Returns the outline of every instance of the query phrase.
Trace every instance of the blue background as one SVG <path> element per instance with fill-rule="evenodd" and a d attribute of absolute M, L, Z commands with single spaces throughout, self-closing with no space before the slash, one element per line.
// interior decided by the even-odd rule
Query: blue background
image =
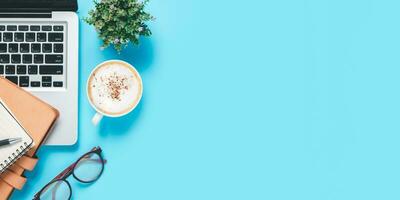
<path fill-rule="evenodd" d="M 74 192 L 74 199 L 135 199 L 148 200 L 169 199 L 173 200 L 236 199 L 294 199 L 309 200 L 400 199 L 400 163 L 398 153 L 400 149 L 400 96 L 399 92 L 400 58 L 400 2 L 393 0 L 259 0 L 237 1 L 187 0 L 152 0 L 147 9 L 158 19 L 151 25 L 154 35 L 150 38 L 143 38 L 140 47 L 130 47 L 119 55 L 112 49 L 99 51 L 100 43 L 93 28 L 80 21 L 80 112 L 79 143 L 68 147 L 43 147 L 39 153 L 41 159 L 35 171 L 27 174 L 30 179 L 23 191 L 16 192 L 12 199 L 27 199 L 78 157 L 96 145 L 101 146 L 108 161 L 104 174 L 96 183 L 87 186 L 70 179 Z M 86 98 L 85 84 L 91 70 L 99 63 L 108 59 L 123 59 L 135 65 L 143 77 L 145 87 L 143 101 L 133 113 L 121 119 L 105 119 L 97 129 L 89 121 L 94 112 Z M 79 0 L 79 16 L 84 17 L 93 4 L 90 0 Z"/>

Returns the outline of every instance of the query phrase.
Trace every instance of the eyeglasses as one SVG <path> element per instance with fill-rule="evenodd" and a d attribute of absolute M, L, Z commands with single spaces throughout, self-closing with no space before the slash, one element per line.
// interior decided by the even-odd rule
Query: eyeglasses
<path fill-rule="evenodd" d="M 80 182 L 85 183 L 91 183 L 97 180 L 102 174 L 104 169 L 104 164 L 107 162 L 103 158 L 101 154 L 102 151 L 100 147 L 94 147 L 90 152 L 86 153 L 82 156 L 75 162 L 68 167 L 58 175 L 51 181 L 46 185 L 34 196 L 33 200 L 70 200 L 72 195 L 72 189 L 70 183 L 66 179 L 71 175 Z"/>

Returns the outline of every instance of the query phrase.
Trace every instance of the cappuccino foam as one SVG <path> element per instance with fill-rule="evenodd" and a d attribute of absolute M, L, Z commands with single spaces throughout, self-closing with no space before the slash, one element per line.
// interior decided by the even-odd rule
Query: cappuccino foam
<path fill-rule="evenodd" d="M 136 71 L 126 64 L 118 62 L 109 62 L 104 64 L 95 70 L 90 78 L 88 86 L 88 93 L 92 103 L 96 107 L 105 114 L 116 115 L 123 114 L 131 110 L 137 104 L 140 99 L 142 91 L 142 87 L 141 80 Z"/>

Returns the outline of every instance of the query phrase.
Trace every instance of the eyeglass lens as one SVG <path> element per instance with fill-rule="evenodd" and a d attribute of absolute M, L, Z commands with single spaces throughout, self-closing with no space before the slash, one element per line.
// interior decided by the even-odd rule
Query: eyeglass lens
<path fill-rule="evenodd" d="M 49 185 L 41 192 L 40 196 L 40 200 L 68 200 L 71 196 L 71 189 L 67 182 L 62 180 L 59 180 L 54 182 Z"/>
<path fill-rule="evenodd" d="M 74 177 L 79 181 L 88 183 L 97 180 L 102 173 L 104 166 L 104 162 L 100 155 L 94 152 L 85 155 L 78 160 L 74 167 L 73 172 Z M 44 188 L 41 192 L 39 196 L 41 200 L 68 200 L 72 195 L 72 190 L 68 182 L 64 180 L 58 180 L 53 182 Z"/>
<path fill-rule="evenodd" d="M 91 153 L 82 157 L 77 163 L 75 167 L 73 172 L 75 177 L 76 178 L 80 181 L 85 182 L 91 182 L 97 180 L 101 174 L 103 170 L 104 165 L 103 161 L 100 156 L 96 153 Z"/>

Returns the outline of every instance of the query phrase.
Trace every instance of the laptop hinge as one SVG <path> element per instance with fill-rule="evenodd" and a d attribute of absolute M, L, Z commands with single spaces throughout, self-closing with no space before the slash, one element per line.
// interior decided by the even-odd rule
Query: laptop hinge
<path fill-rule="evenodd" d="M 50 12 L 0 12 L 0 18 L 50 18 L 52 17 L 52 13 Z"/>
<path fill-rule="evenodd" d="M 23 13 L 27 12 L 30 13 L 35 12 L 33 13 L 51 12 L 62 11 L 66 12 L 67 11 L 76 12 L 78 9 L 78 5 L 77 0 L 0 0 L 0 12 L 15 13 Z M 83 1 L 87 1 L 89 0 L 85 0 Z"/>

